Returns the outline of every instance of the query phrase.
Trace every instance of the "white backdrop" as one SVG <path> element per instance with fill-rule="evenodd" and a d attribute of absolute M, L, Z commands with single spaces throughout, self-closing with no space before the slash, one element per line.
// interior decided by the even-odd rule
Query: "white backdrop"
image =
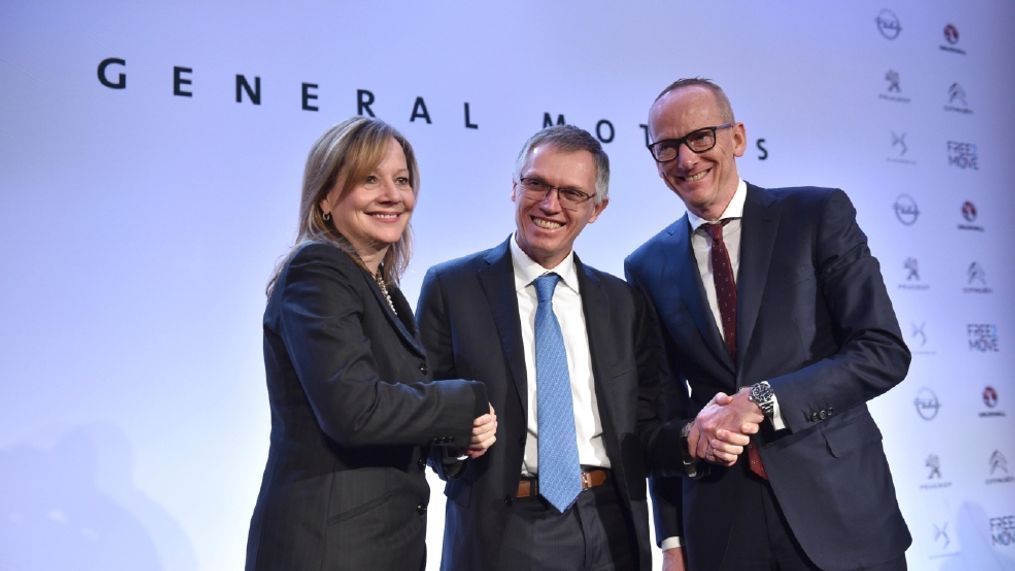
<path fill-rule="evenodd" d="M 843 187 L 852 197 L 884 272 L 915 359 L 908 380 L 873 404 L 915 543 L 908 553 L 911 569 L 1015 569 L 1015 381 L 1012 376 L 1012 244 L 1015 117 L 1012 112 L 1015 6 L 1009 0 L 838 2 L 632 2 L 381 3 L 101 2 L 6 0 L 0 6 L 0 453 L 0 569 L 236 569 L 242 566 L 247 527 L 266 456 L 270 421 L 261 358 L 261 317 L 266 279 L 293 239 L 302 164 L 311 143 L 327 126 L 356 113 L 359 89 L 373 94 L 372 112 L 401 129 L 417 148 L 424 182 L 414 220 L 416 254 L 402 287 L 413 301 L 428 266 L 498 243 L 513 229 L 510 177 L 516 152 L 549 114 L 603 135 L 614 166 L 610 208 L 581 237 L 576 248 L 589 264 L 620 274 L 623 256 L 682 213 L 682 204 L 658 179 L 640 128 L 655 93 L 677 77 L 704 75 L 724 85 L 751 139 L 740 173 L 762 187 L 807 184 Z M 434 569 L 439 552 L 443 499 L 434 481 L 429 544 Z M 260 86 L 260 102 L 236 101 L 236 75 Z M 108 57 L 125 61 L 106 68 L 105 78 L 123 89 L 103 86 L 96 69 Z M 317 97 L 303 110 L 302 86 Z"/>

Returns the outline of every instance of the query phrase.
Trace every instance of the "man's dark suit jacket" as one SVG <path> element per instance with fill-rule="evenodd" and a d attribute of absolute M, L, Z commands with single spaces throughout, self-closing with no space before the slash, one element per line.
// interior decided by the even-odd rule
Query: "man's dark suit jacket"
<path fill-rule="evenodd" d="M 474 418 L 488 411 L 483 384 L 465 381 L 427 382 L 430 378 L 409 305 L 396 287 L 389 291 L 399 316 L 395 317 L 371 276 L 338 247 L 314 242 L 299 249 L 282 270 L 270 295 L 264 317 L 264 352 L 272 425 L 269 455 L 249 532 L 246 569 L 373 569 L 390 570 L 421 569 L 424 564 L 425 509 L 430 495 L 424 472 L 428 444 L 468 443 Z"/>
<path fill-rule="evenodd" d="M 447 500 L 442 569 L 473 570 L 497 568 L 504 529 L 518 489 L 527 434 L 527 380 L 512 260 L 508 241 L 495 248 L 431 268 L 424 280 L 416 314 L 434 378 L 465 378 L 483 381 L 498 417 L 497 443 L 480 459 L 467 461 L 460 473 L 448 478 L 438 457 L 433 465 L 445 479 Z M 646 491 L 646 464 L 653 462 L 679 461 L 679 450 L 656 440 L 659 429 L 658 397 L 659 383 L 657 336 L 651 334 L 655 325 L 646 301 L 619 279 L 582 264 L 576 257 L 575 261 L 586 324 L 604 442 L 622 504 L 626 507 L 630 538 L 639 551 L 640 569 L 650 569 Z M 679 494 L 655 494 L 658 537 L 678 534 L 679 512 L 667 500 L 679 500 Z M 646 459 L 647 449 L 669 458 Z"/>
<path fill-rule="evenodd" d="M 759 450 L 775 495 L 797 540 L 814 563 L 826 570 L 855 569 L 900 557 L 912 541 L 897 504 L 893 483 L 881 442 L 882 436 L 865 403 L 893 387 L 905 377 L 911 356 L 905 345 L 876 260 L 870 255 L 866 237 L 855 222 L 855 209 L 841 190 L 814 188 L 763 189 L 749 184 L 742 223 L 737 316 L 737 363 L 732 362 L 708 306 L 690 242 L 690 228 L 686 215 L 641 246 L 625 262 L 628 281 L 648 294 L 660 317 L 669 364 L 678 382 L 687 381 L 692 392 L 688 421 L 718 392 L 732 393 L 740 387 L 767 379 L 774 388 L 788 431 L 762 431 Z M 691 569 L 719 569 L 745 471 L 740 464 L 729 470 L 713 466 L 708 478 L 684 481 L 684 540 Z"/>

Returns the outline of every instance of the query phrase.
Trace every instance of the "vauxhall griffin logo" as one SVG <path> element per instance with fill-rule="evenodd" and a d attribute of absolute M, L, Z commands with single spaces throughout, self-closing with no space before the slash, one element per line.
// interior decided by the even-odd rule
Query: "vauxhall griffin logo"
<path fill-rule="evenodd" d="M 961 208 L 961 212 L 964 219 L 968 222 L 972 223 L 977 219 L 978 213 L 976 208 L 974 204 L 970 201 L 965 201 Z"/>
<path fill-rule="evenodd" d="M 994 418 L 1005 417 L 1006 415 L 1005 411 L 997 409 L 999 396 L 997 392 L 993 387 L 988 385 L 984 388 L 981 396 L 983 403 L 988 410 L 982 410 L 977 414 L 981 418 Z"/>
<path fill-rule="evenodd" d="M 983 226 L 975 223 L 978 217 L 978 211 L 976 206 L 970 201 L 965 201 L 961 207 L 961 213 L 965 222 L 958 225 L 958 229 L 966 231 L 971 231 L 984 232 L 985 230 Z"/>
<path fill-rule="evenodd" d="M 959 39 L 959 33 L 956 27 L 951 24 L 945 26 L 943 32 L 946 40 L 949 44 L 953 45 L 957 43 Z"/>
<path fill-rule="evenodd" d="M 982 396 L 983 401 L 985 405 L 989 408 L 996 408 L 998 400 L 998 395 L 995 389 L 991 386 L 986 386 L 983 391 Z"/>
<path fill-rule="evenodd" d="M 952 24 L 947 24 L 942 31 L 947 45 L 943 44 L 938 47 L 943 51 L 946 51 L 962 55 L 966 54 L 965 50 L 957 47 L 959 40 L 959 32 L 956 26 Z"/>
<path fill-rule="evenodd" d="M 891 40 L 897 39 L 901 31 L 901 26 L 898 17 L 890 10 L 882 9 L 875 20 L 879 31 L 884 38 Z"/>
<path fill-rule="evenodd" d="M 937 415 L 940 408 L 940 404 L 936 395 L 931 389 L 925 387 L 920 389 L 917 396 L 914 400 L 915 407 L 920 417 L 928 421 L 933 420 Z"/>
<path fill-rule="evenodd" d="M 906 194 L 900 194 L 897 198 L 893 206 L 897 219 L 903 224 L 909 226 L 914 224 L 918 219 L 920 212 L 915 200 L 910 196 Z"/>

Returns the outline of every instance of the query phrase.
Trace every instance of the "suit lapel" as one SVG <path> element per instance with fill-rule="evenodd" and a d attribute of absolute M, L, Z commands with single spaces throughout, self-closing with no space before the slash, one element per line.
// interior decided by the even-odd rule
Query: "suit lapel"
<path fill-rule="evenodd" d="M 738 308 L 737 321 L 738 341 L 737 345 L 738 364 L 742 363 L 750 344 L 766 284 L 779 220 L 779 211 L 771 194 L 764 189 L 749 184 L 744 209 L 741 234 L 740 265 L 737 283 L 738 297 Z M 738 366 L 738 371 L 744 368 Z"/>
<path fill-rule="evenodd" d="M 603 376 L 610 372 L 609 363 L 605 359 L 612 354 L 613 327 L 610 319 L 609 300 L 599 277 L 582 263 L 575 253 L 574 259 L 576 266 L 583 311 L 588 339 L 588 348 L 591 358 L 593 379 L 596 390 L 601 419 L 605 421 L 602 417 L 613 418 L 602 411 L 609 409 L 614 397 L 606 393 L 607 388 L 603 383 Z"/>
<path fill-rule="evenodd" d="M 420 340 L 412 317 L 413 313 L 408 303 L 398 288 L 392 285 L 388 286 L 392 301 L 398 314 L 393 313 L 385 297 L 374 279 L 364 271 L 364 278 L 377 303 L 381 305 L 382 312 L 389 322 L 406 344 L 420 356 L 424 356 L 425 352 Z"/>
<path fill-rule="evenodd" d="M 614 471 L 620 475 L 619 481 L 624 481 L 624 463 L 616 459 L 622 458 L 621 446 L 618 440 L 615 419 L 622 417 L 624 403 L 627 402 L 624 392 L 627 387 L 611 382 L 610 374 L 615 372 L 618 357 L 613 349 L 617 339 L 623 337 L 614 331 L 617 325 L 611 317 L 615 314 L 611 309 L 609 296 L 601 278 L 596 272 L 585 266 L 575 253 L 574 258 L 585 320 L 588 340 L 588 350 L 591 358 L 592 374 L 598 412 L 603 431 L 603 442 Z"/>
<path fill-rule="evenodd" d="M 663 258 L 662 285 L 658 290 L 676 298 L 660 303 L 659 307 L 678 307 L 682 304 L 686 307 L 703 339 L 716 358 L 733 372 L 734 364 L 727 351 L 720 332 L 708 305 L 691 244 L 690 226 L 686 214 L 670 228 L 671 247 L 663 251 L 672 252 L 674 256 Z M 667 287 L 671 283 L 677 287 Z"/>
<path fill-rule="evenodd" d="M 527 388 L 524 349 L 522 345 L 519 312 L 509 243 L 506 241 L 491 251 L 485 259 L 486 265 L 478 270 L 479 280 L 492 313 L 501 343 L 503 354 L 508 364 L 510 375 L 515 385 L 523 414 L 523 418 L 527 418 Z"/>

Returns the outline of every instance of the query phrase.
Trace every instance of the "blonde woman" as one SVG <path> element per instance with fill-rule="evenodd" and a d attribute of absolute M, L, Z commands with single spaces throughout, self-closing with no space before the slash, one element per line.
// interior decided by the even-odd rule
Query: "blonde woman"
<path fill-rule="evenodd" d="M 269 455 L 248 538 L 246 569 L 422 569 L 425 563 L 425 514 L 430 492 L 423 474 L 430 446 L 446 446 L 451 454 L 482 455 L 493 443 L 497 424 L 482 383 L 463 380 L 432 382 L 410 308 L 396 284 L 409 259 L 409 221 L 418 194 L 419 174 L 412 147 L 396 130 L 379 120 L 357 117 L 330 128 L 313 146 L 305 168 L 297 242 L 270 282 L 264 320 L 264 352 L 272 425 Z"/>

